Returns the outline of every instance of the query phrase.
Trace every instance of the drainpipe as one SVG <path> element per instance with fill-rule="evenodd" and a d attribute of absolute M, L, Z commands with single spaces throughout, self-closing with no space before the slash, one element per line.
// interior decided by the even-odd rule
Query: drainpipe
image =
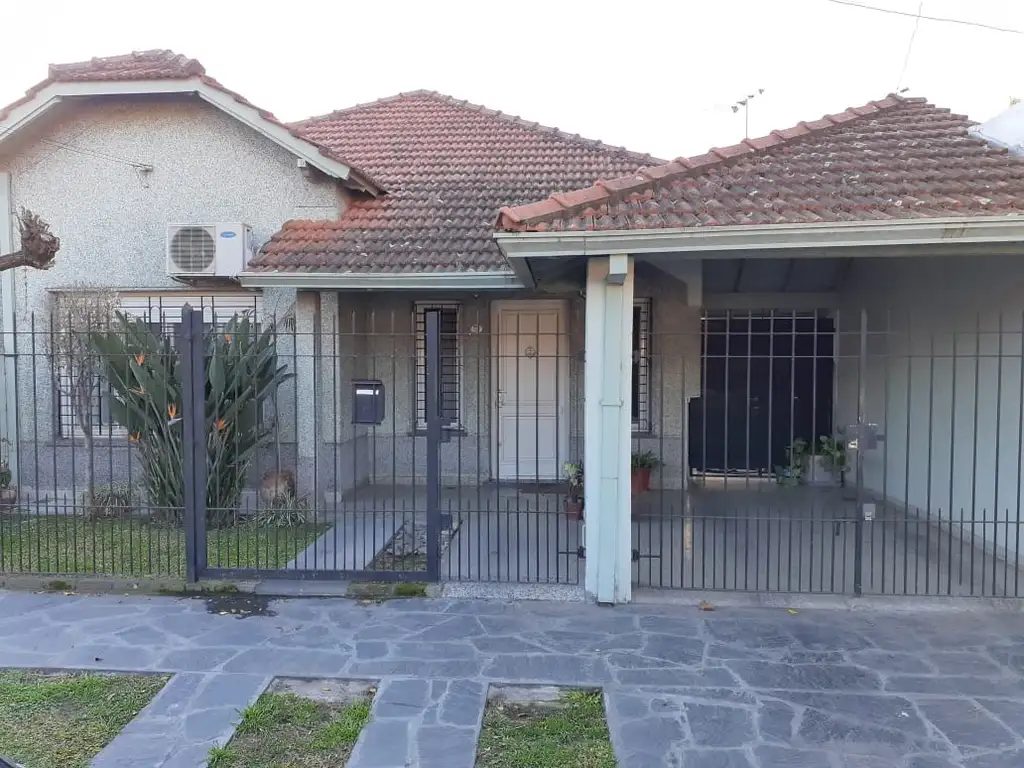
<path fill-rule="evenodd" d="M 629 405 L 632 375 L 631 352 L 633 308 L 633 258 L 625 253 L 588 259 L 587 270 L 585 324 L 585 419 L 584 452 L 585 543 L 586 551 L 585 588 L 589 598 L 603 604 L 627 603 L 631 599 L 632 543 L 630 467 L 631 417 Z"/>
<path fill-rule="evenodd" d="M 0 363 L 0 438 L 6 439 L 6 453 L 14 484 L 18 483 L 19 474 L 18 465 L 17 396 L 16 339 L 15 333 L 16 325 L 15 269 L 0 273 L 0 355 L 3 359 Z M 0 255 L 14 251 L 13 221 L 14 215 L 10 172 L 0 172 Z"/>

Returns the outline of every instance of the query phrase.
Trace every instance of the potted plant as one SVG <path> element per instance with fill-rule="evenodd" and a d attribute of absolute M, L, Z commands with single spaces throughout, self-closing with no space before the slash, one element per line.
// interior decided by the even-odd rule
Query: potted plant
<path fill-rule="evenodd" d="M 661 461 L 651 450 L 633 452 L 631 459 L 631 490 L 634 495 L 648 491 L 650 487 L 650 480 L 651 472 L 661 466 Z"/>
<path fill-rule="evenodd" d="M 13 479 L 12 472 L 9 465 L 6 452 L 7 442 L 6 438 L 0 441 L 0 509 L 13 507 L 17 500 L 18 496 L 17 489 L 11 485 Z"/>
<path fill-rule="evenodd" d="M 563 502 L 563 507 L 566 514 L 572 518 L 579 520 L 583 519 L 584 502 L 583 497 L 583 468 L 581 463 L 566 462 L 563 466 L 563 475 L 567 484 L 567 497 Z"/>
<path fill-rule="evenodd" d="M 776 474 L 776 480 L 780 485 L 789 486 L 804 485 L 806 482 L 810 460 L 807 441 L 802 438 L 795 438 L 786 449 L 787 466 L 775 466 Z"/>
<path fill-rule="evenodd" d="M 815 475 L 821 474 L 821 478 L 830 484 L 837 485 L 841 487 L 845 486 L 845 474 L 847 466 L 847 455 L 844 441 L 828 435 L 820 435 L 819 440 L 819 446 L 815 456 Z"/>

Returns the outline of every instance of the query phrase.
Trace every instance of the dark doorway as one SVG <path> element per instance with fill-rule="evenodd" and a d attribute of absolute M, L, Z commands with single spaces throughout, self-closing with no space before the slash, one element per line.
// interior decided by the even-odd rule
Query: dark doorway
<path fill-rule="evenodd" d="M 832 435 L 834 322 L 830 317 L 814 313 L 728 313 L 706 316 L 703 321 L 701 397 L 691 400 L 689 411 L 689 464 L 691 473 L 771 474 L 777 466 L 787 465 L 786 450 L 795 439 L 804 439 L 810 447 L 822 435 Z"/>

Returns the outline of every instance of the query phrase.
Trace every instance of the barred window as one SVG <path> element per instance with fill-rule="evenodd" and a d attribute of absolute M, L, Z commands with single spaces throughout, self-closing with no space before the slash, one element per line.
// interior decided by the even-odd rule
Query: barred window
<path fill-rule="evenodd" d="M 79 383 L 69 370 L 63 369 L 57 373 L 58 385 L 56 395 L 57 399 L 60 437 L 65 438 L 84 435 L 85 431 L 80 423 L 78 411 L 75 406 L 74 387 L 81 386 L 86 388 L 83 398 L 84 403 L 87 397 L 91 405 L 87 424 L 93 437 L 112 437 L 125 435 L 125 429 L 114 422 L 110 415 L 110 405 L 113 395 L 105 379 L 98 373 L 89 380 Z"/>
<path fill-rule="evenodd" d="M 426 425 L 426 311 L 432 309 L 440 310 L 440 347 L 441 361 L 440 381 L 441 415 L 446 425 L 457 426 L 460 422 L 461 388 L 461 356 L 459 334 L 459 305 L 454 303 L 416 303 L 415 308 L 416 387 L 416 427 L 422 430 Z"/>
<path fill-rule="evenodd" d="M 218 294 L 200 295 L 169 291 L 161 294 L 141 295 L 123 294 L 118 297 L 117 308 L 129 315 L 148 320 L 154 334 L 168 336 L 174 346 L 177 339 L 177 326 L 180 322 L 182 308 L 186 303 L 203 311 L 204 331 L 216 325 L 222 325 L 237 313 L 249 312 L 258 318 L 262 305 L 262 297 L 258 294 Z M 95 361 L 96 374 L 91 378 L 72 369 L 81 363 L 72 363 L 66 354 L 57 363 L 54 375 L 57 424 L 57 431 L 61 438 L 81 437 L 84 433 L 76 404 L 77 386 L 85 387 L 81 402 L 91 401 L 88 424 L 94 437 L 123 437 L 127 431 L 113 421 L 110 414 L 110 403 L 114 397 L 109 385 L 99 371 L 99 361 Z M 62 296 L 71 296 L 58 292 L 55 297 L 59 302 Z"/>
<path fill-rule="evenodd" d="M 639 299 L 634 302 L 633 313 L 631 414 L 632 426 L 634 432 L 647 432 L 651 430 L 650 418 L 651 368 L 651 301 L 647 299 Z"/>

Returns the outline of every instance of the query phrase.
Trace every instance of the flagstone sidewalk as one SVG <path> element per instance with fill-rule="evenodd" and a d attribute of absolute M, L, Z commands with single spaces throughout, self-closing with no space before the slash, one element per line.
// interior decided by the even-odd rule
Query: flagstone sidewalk
<path fill-rule="evenodd" d="M 204 765 L 208 750 L 229 740 L 239 712 L 255 700 L 275 676 L 354 678 L 380 681 L 371 719 L 356 746 L 350 766 L 471 768 L 489 682 L 599 686 L 604 692 L 614 747 L 622 768 L 665 766 L 689 768 L 1017 768 L 1024 765 L 1024 615 L 999 611 L 885 612 L 730 608 L 707 613 L 684 607 L 634 606 L 603 608 L 587 604 L 423 599 L 366 605 L 339 599 L 294 599 L 269 602 L 265 614 L 236 618 L 223 600 L 211 608 L 200 598 L 77 596 L 0 592 L 0 666 L 173 672 L 169 684 L 95 760 L 97 768 L 193 768 Z"/>

